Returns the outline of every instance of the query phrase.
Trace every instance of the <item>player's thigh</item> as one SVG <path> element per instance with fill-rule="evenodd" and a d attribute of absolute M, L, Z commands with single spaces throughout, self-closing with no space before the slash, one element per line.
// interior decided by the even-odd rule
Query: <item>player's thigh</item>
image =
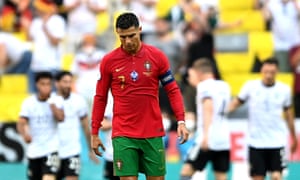
<path fill-rule="evenodd" d="M 221 151 L 212 151 L 212 163 L 214 172 L 215 172 L 221 175 L 223 174 L 227 175 L 225 174 L 229 171 L 230 165 L 230 154 L 229 150 L 223 150 Z"/>
<path fill-rule="evenodd" d="M 139 157 L 141 152 L 140 152 L 138 143 L 136 139 L 124 137 L 116 137 L 112 139 L 112 140 L 114 152 L 113 151 L 114 167 L 114 171 L 116 176 L 120 176 L 125 177 L 123 179 L 128 176 L 138 176 L 139 164 Z"/>
<path fill-rule="evenodd" d="M 286 169 L 287 163 L 286 157 L 285 150 L 282 146 L 282 148 L 278 148 L 267 150 L 268 157 L 267 160 L 267 170 L 273 172 L 280 172 L 280 174 L 285 167 Z"/>
<path fill-rule="evenodd" d="M 262 149 L 259 149 L 251 147 L 249 147 L 249 152 L 248 154 L 249 156 L 250 172 L 251 177 L 259 176 L 263 176 L 263 178 L 266 174 L 267 169 L 266 166 L 266 159 L 264 151 L 266 150 Z"/>
<path fill-rule="evenodd" d="M 193 164 L 188 163 L 184 163 L 181 168 L 181 170 L 180 175 L 183 176 L 191 177 L 194 173 L 195 171 L 192 165 Z"/>
<path fill-rule="evenodd" d="M 43 159 L 41 158 L 37 158 L 39 159 L 29 159 L 28 161 L 28 165 L 27 176 L 29 180 L 43 179 L 42 178 L 42 169 Z"/>
<path fill-rule="evenodd" d="M 52 176 L 56 177 L 60 167 L 60 160 L 58 156 L 58 153 L 54 152 L 56 153 L 52 153 L 43 158 L 42 171 L 43 176 L 46 175 L 52 177 Z"/>
<path fill-rule="evenodd" d="M 140 146 L 142 150 L 142 156 L 140 160 L 141 164 L 141 168 L 147 176 L 164 176 L 166 172 L 165 151 L 163 142 L 162 137 L 157 137 L 153 138 L 148 138 L 141 141 L 140 142 Z"/>

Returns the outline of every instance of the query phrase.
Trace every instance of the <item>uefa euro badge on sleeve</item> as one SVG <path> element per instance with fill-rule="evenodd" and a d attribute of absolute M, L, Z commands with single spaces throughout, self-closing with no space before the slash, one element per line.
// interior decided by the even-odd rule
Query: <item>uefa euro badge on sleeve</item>
<path fill-rule="evenodd" d="M 132 80 L 135 81 L 138 79 L 138 74 L 134 69 L 130 74 Z"/>

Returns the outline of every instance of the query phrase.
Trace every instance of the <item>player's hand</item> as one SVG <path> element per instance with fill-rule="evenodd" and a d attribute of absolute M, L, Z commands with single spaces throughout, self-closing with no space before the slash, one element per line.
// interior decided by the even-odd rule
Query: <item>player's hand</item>
<path fill-rule="evenodd" d="M 179 143 L 182 144 L 186 142 L 188 140 L 189 132 L 186 127 L 185 124 L 186 123 L 180 123 L 179 125 L 178 123 L 177 131 L 178 139 L 179 137 L 180 141 Z"/>
<path fill-rule="evenodd" d="M 294 136 L 290 149 L 292 154 L 296 152 L 298 144 L 297 138 L 295 137 Z"/>
<path fill-rule="evenodd" d="M 201 144 L 201 149 L 205 150 L 204 151 L 208 150 L 208 140 L 207 136 L 204 136 Z"/>
<path fill-rule="evenodd" d="M 102 142 L 98 136 L 99 135 L 91 135 L 91 147 L 95 154 L 99 156 L 102 156 L 102 154 L 99 150 L 99 147 L 101 147 L 104 152 L 105 150 L 105 148 Z"/>
<path fill-rule="evenodd" d="M 99 164 L 100 162 L 98 158 L 96 156 L 94 151 L 92 149 L 89 154 L 89 157 L 94 163 Z"/>
<path fill-rule="evenodd" d="M 23 134 L 23 138 L 26 143 L 31 143 L 32 139 L 32 138 L 29 134 L 25 134 L 24 136 Z"/>

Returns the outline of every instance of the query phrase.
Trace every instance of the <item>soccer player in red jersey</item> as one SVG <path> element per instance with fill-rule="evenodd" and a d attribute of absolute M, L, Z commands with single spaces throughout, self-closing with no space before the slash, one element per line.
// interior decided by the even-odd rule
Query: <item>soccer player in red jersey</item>
<path fill-rule="evenodd" d="M 105 149 L 102 142 L 98 136 L 98 132 L 102 122 L 107 100 L 108 91 L 110 88 L 114 99 L 112 127 L 112 137 L 114 152 L 114 169 L 115 175 L 120 176 L 121 180 L 136 180 L 138 176 L 138 172 L 143 172 L 146 176 L 148 180 L 163 180 L 166 172 L 165 165 L 165 153 L 162 138 L 165 134 L 163 126 L 158 96 L 159 83 L 161 83 L 168 95 L 169 100 L 178 122 L 178 135 L 181 139 L 180 143 L 184 143 L 188 138 L 189 133 L 185 126 L 184 115 L 184 109 L 182 97 L 180 90 L 172 75 L 167 57 L 161 51 L 154 47 L 141 42 L 140 35 L 142 29 L 139 24 L 139 20 L 134 13 L 126 12 L 117 17 L 116 24 L 116 30 L 121 42 L 121 46 L 104 56 L 100 66 L 100 74 L 96 89 L 96 94 L 94 97 L 92 116 L 92 126 L 91 145 L 96 154 L 100 156 L 102 155 L 98 147 Z"/>

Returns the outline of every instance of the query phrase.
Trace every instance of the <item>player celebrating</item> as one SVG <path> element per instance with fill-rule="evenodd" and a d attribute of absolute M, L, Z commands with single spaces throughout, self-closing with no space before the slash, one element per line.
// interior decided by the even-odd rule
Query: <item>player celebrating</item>
<path fill-rule="evenodd" d="M 121 42 L 121 46 L 108 54 L 102 60 L 100 68 L 100 76 L 97 83 L 96 94 L 94 98 L 92 117 L 92 134 L 91 139 L 92 143 L 92 147 L 97 155 L 103 155 L 99 151 L 99 146 L 104 149 L 102 142 L 98 136 L 98 132 L 102 122 L 107 100 L 108 89 L 111 89 L 114 100 L 112 128 L 112 139 L 114 151 L 114 169 L 115 175 L 120 176 L 120 180 L 136 180 L 139 172 L 144 172 L 148 179 L 153 180 L 163 180 L 166 172 L 165 165 L 165 152 L 162 138 L 165 134 L 163 127 L 161 112 L 159 108 L 158 95 L 159 81 L 161 82 L 168 95 L 173 110 L 178 121 L 178 136 L 182 138 L 180 143 L 184 143 L 188 138 L 188 131 L 185 126 L 183 100 L 179 89 L 170 70 L 168 60 L 164 54 L 156 48 L 148 45 L 141 42 L 140 36 L 141 30 L 137 16 L 129 11 L 118 16 L 116 23 L 116 30 Z"/>
<path fill-rule="evenodd" d="M 57 133 L 57 125 L 56 121 L 63 121 L 64 117 L 64 114 L 62 110 L 62 104 L 59 97 L 53 97 L 49 98 L 51 93 L 52 83 L 52 77 L 51 73 L 47 72 L 38 72 L 35 78 L 37 93 L 25 99 L 22 105 L 21 109 L 20 116 L 17 126 L 18 131 L 28 145 L 27 154 L 29 164 L 28 165 L 28 178 L 31 180 L 35 180 L 39 179 L 46 180 L 54 180 L 59 167 L 59 160 L 57 152 L 59 143 Z"/>
<path fill-rule="evenodd" d="M 90 135 L 88 113 L 88 107 L 86 102 L 83 97 L 71 92 L 73 76 L 69 71 L 59 71 L 55 77 L 57 91 L 57 95 L 63 97 L 63 109 L 65 117 L 63 122 L 58 124 L 59 146 L 59 156 L 61 160 L 61 167 L 57 179 L 61 179 L 64 178 L 68 180 L 74 180 L 78 179 L 79 174 L 80 170 L 80 158 L 81 146 L 80 135 L 81 125 L 83 128 L 85 136 L 89 145 L 90 141 Z M 90 151 L 90 156 L 93 161 L 98 162 L 98 160 L 93 151 Z"/>
<path fill-rule="evenodd" d="M 202 171 L 205 167 L 209 160 L 212 163 L 215 174 L 215 179 L 220 180 L 226 180 L 227 176 L 226 174 L 229 169 L 230 161 L 229 151 L 230 147 L 230 140 L 228 124 L 227 120 L 224 116 L 224 112 L 225 108 L 229 103 L 231 95 L 229 85 L 225 82 L 221 80 L 215 80 L 212 66 L 210 61 L 204 58 L 195 61 L 193 65 L 189 70 L 189 82 L 191 85 L 196 87 L 197 94 L 196 98 L 197 108 L 197 128 L 195 144 L 191 148 L 188 153 L 186 162 L 184 164 L 181 171 L 181 180 L 189 180 L 193 175 L 193 178 L 200 179 L 195 177 L 200 173 L 195 173 L 195 171 Z"/>
<path fill-rule="evenodd" d="M 286 166 L 284 149 L 287 143 L 286 127 L 282 118 L 282 112 L 286 121 L 286 122 L 292 138 L 291 149 L 291 153 L 295 152 L 297 145 L 294 123 L 294 117 L 291 106 L 291 91 L 288 86 L 280 82 L 276 81 L 276 75 L 278 71 L 278 61 L 274 59 L 269 59 L 264 61 L 261 70 L 262 80 L 252 80 L 245 83 L 240 92 L 237 98 L 233 99 L 228 108 L 228 112 L 232 112 L 246 101 L 248 101 L 249 125 L 249 151 L 250 175 L 255 180 L 263 180 L 267 171 L 271 171 L 271 179 L 282 179 L 282 169 Z"/>

